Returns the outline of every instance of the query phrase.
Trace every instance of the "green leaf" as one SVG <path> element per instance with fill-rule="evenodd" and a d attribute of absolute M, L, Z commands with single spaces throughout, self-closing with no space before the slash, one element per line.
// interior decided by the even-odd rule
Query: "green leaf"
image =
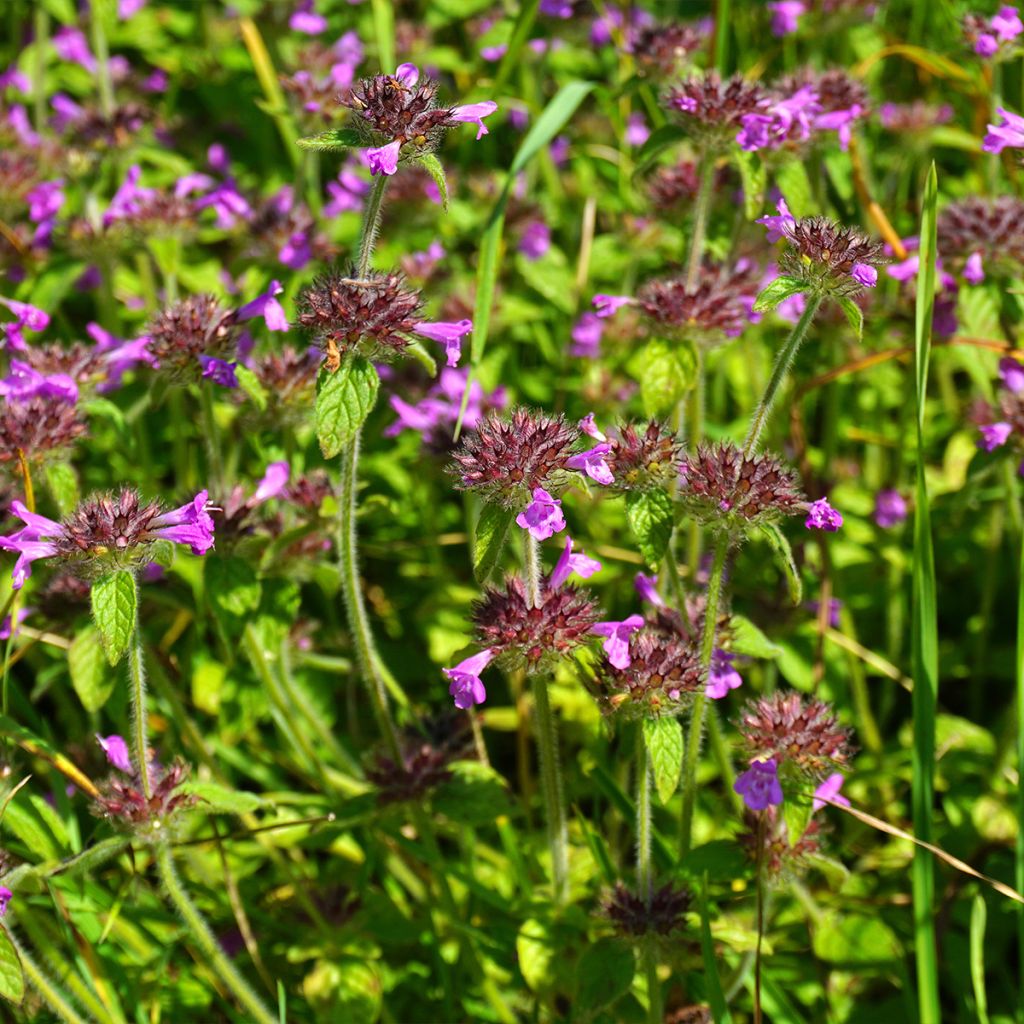
<path fill-rule="evenodd" d="M 299 148 L 318 152 L 333 151 L 355 148 L 360 148 L 365 144 L 365 140 L 357 130 L 343 128 L 336 128 L 311 136 L 296 139 Z"/>
<path fill-rule="evenodd" d="M 794 159 L 780 166 L 776 172 L 776 183 L 783 196 L 792 215 L 798 219 L 808 216 L 816 211 L 811 183 L 802 160 Z"/>
<path fill-rule="evenodd" d="M 667 803 L 677 789 L 681 775 L 684 747 L 682 727 L 678 719 L 674 717 L 662 717 L 643 720 L 643 730 L 644 740 L 650 760 L 654 779 L 659 798 L 663 804 Z"/>
<path fill-rule="evenodd" d="M 632 491 L 626 495 L 626 507 L 627 519 L 632 530 L 645 561 L 652 567 L 658 567 L 665 555 L 673 528 L 673 508 L 671 499 L 665 491 L 655 490 L 642 492 Z"/>
<path fill-rule="evenodd" d="M 797 790 L 790 791 L 794 783 L 788 782 L 784 789 L 784 798 L 782 806 L 783 817 L 787 827 L 787 833 L 790 846 L 795 846 L 803 836 L 809 824 L 813 811 L 812 795 L 808 792 Z"/>
<path fill-rule="evenodd" d="M 516 268 L 528 285 L 540 294 L 553 307 L 568 316 L 572 315 L 576 307 L 574 292 L 574 276 L 568 265 L 562 252 L 553 247 L 539 259 L 531 260 L 518 253 L 516 259 Z"/>
<path fill-rule="evenodd" d="M 194 795 L 198 798 L 197 809 L 216 814 L 234 814 L 239 815 L 251 813 L 263 805 L 264 801 L 256 794 L 235 790 L 211 782 L 190 782 L 181 787 L 183 791 Z"/>
<path fill-rule="evenodd" d="M 773 281 L 758 295 L 753 307 L 754 312 L 765 312 L 773 310 L 783 301 L 791 296 L 806 290 L 806 284 L 798 279 L 785 276 L 780 276 Z"/>
<path fill-rule="evenodd" d="M 373 1022 L 379 1020 L 382 1004 L 382 982 L 372 964 L 346 957 L 339 960 L 317 960 L 315 965 L 302 981 L 302 997 L 316 1009 L 318 1020 Z"/>
<path fill-rule="evenodd" d="M 497 505 L 489 504 L 484 506 L 477 521 L 473 552 L 473 572 L 477 582 L 483 585 L 489 582 L 499 564 L 515 514 L 514 511 Z"/>
<path fill-rule="evenodd" d="M 21 961 L 5 927 L 0 926 L 0 996 L 13 1003 L 20 1004 L 25 996 L 25 981 Z"/>
<path fill-rule="evenodd" d="M 45 468 L 47 486 L 61 515 L 65 516 L 75 509 L 79 501 L 79 488 L 77 476 L 72 466 L 65 462 L 47 462 Z"/>
<path fill-rule="evenodd" d="M 235 557 L 222 558 L 210 557 L 205 560 L 205 578 L 208 595 L 212 601 L 220 610 L 239 617 L 256 610 L 260 604 L 261 586 L 254 569 L 246 559 Z"/>
<path fill-rule="evenodd" d="M 323 368 L 318 378 L 316 405 L 316 430 L 324 458 L 333 458 L 355 437 L 375 404 L 379 385 L 379 377 L 374 366 L 362 357 L 351 357 L 344 360 L 334 374 Z"/>
<path fill-rule="evenodd" d="M 649 167 L 663 150 L 682 141 L 688 137 L 687 132 L 682 128 L 674 124 L 665 124 L 654 130 L 637 152 L 635 160 L 636 164 L 634 176 L 641 174 Z"/>
<path fill-rule="evenodd" d="M 527 984 L 532 991 L 539 992 L 551 987 L 554 980 L 553 966 L 559 951 L 550 923 L 537 919 L 528 919 L 522 925 L 516 938 L 516 949 L 519 968 Z"/>
<path fill-rule="evenodd" d="M 445 169 L 435 153 L 426 153 L 416 159 L 413 163 L 422 167 L 429 173 L 436 185 L 441 196 L 443 209 L 447 212 L 449 205 L 449 193 Z"/>
<path fill-rule="evenodd" d="M 619 939 L 604 937 L 586 947 L 577 964 L 576 975 L 577 994 L 575 1008 L 585 1013 L 591 1013 L 613 1004 L 630 989 L 636 969 L 635 953 L 632 948 Z"/>
<path fill-rule="evenodd" d="M 583 81 L 570 81 L 559 90 L 546 106 L 544 110 L 527 133 L 512 162 L 505 188 L 507 193 L 515 178 L 542 148 L 546 148 L 572 116 L 582 101 L 594 88 L 595 83 Z"/>
<path fill-rule="evenodd" d="M 252 370 L 240 363 L 235 367 L 235 374 L 241 389 L 250 399 L 260 412 L 266 411 L 267 405 L 267 391 Z"/>
<path fill-rule="evenodd" d="M 4 830 L 9 832 L 21 841 L 34 858 L 48 861 L 60 859 L 64 854 L 64 849 L 37 807 L 30 801 L 17 797 L 6 806 L 2 821 Z"/>
<path fill-rule="evenodd" d="M 433 809 L 453 821 L 464 825 L 479 826 L 493 822 L 495 817 L 512 811 L 507 785 L 502 776 L 488 766 L 476 761 L 455 761 L 448 765 L 453 777 L 442 784 L 435 790 L 432 800 Z"/>
<path fill-rule="evenodd" d="M 91 589 L 91 603 L 94 620 L 100 635 L 110 665 L 116 665 L 127 651 L 136 625 L 137 603 L 137 590 L 134 576 L 128 571 L 120 570 L 108 574 L 95 581 Z"/>
<path fill-rule="evenodd" d="M 760 659 L 774 659 L 780 657 L 783 652 L 782 648 L 770 641 L 759 628 L 746 618 L 738 615 L 733 615 L 730 622 L 730 631 L 729 648 L 730 652 Z"/>
<path fill-rule="evenodd" d="M 771 547 L 775 562 L 786 578 L 791 602 L 795 606 L 799 606 L 803 596 L 802 579 L 798 569 L 788 540 L 781 530 L 774 524 L 767 524 L 760 527 L 762 535 L 767 541 Z"/>
<path fill-rule="evenodd" d="M 639 356 L 640 364 L 639 383 L 644 412 L 648 418 L 660 418 L 669 414 L 695 383 L 697 368 L 697 356 L 691 344 L 671 344 L 665 341 L 653 340 L 646 345 Z"/>
<path fill-rule="evenodd" d="M 711 930 L 707 902 L 708 879 L 705 872 L 698 894 L 698 904 L 700 919 L 700 939 L 708 1001 L 715 1024 L 732 1024 L 732 1019 L 724 994 L 718 973 L 720 961 L 716 955 Z"/>
<path fill-rule="evenodd" d="M 500 63 L 492 91 L 494 95 L 500 95 L 503 87 L 512 71 L 520 67 L 520 53 L 528 40 L 538 12 L 540 0 L 525 0 L 519 7 L 519 12 L 507 45 L 507 49 Z M 431 12 L 435 5 L 430 5 Z"/>
<path fill-rule="evenodd" d="M 815 955 L 823 961 L 851 966 L 878 964 L 891 965 L 902 957 L 903 953 L 897 937 L 879 915 L 856 914 L 846 909 L 842 911 L 827 911 L 814 930 L 813 947 Z M 929 1018 L 938 1021 L 942 1017 Z"/>
<path fill-rule="evenodd" d="M 745 151 L 734 145 L 732 155 L 740 173 L 744 197 L 744 212 L 747 220 L 753 221 L 762 213 L 767 185 L 767 173 L 764 163 L 758 154 Z"/>
<path fill-rule="evenodd" d="M 859 341 L 862 338 L 864 318 L 862 310 L 852 298 L 848 296 L 839 296 L 835 300 L 844 314 L 849 324 L 856 334 Z"/>
<path fill-rule="evenodd" d="M 75 635 L 68 652 L 68 664 L 72 685 L 84 708 L 89 712 L 99 711 L 106 703 L 113 691 L 116 680 L 110 672 L 105 658 L 99 633 L 93 626 L 87 626 Z"/>

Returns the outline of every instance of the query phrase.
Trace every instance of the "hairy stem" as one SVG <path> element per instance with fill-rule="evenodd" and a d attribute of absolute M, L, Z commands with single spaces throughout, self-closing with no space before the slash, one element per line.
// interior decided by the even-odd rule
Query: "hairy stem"
<path fill-rule="evenodd" d="M 714 174 L 714 161 L 710 154 L 705 153 L 694 208 L 693 222 L 686 276 L 686 290 L 691 292 L 695 288 L 700 269 Z"/>
<path fill-rule="evenodd" d="M 263 1024 L 278 1024 L 278 1017 L 271 1013 L 260 998 L 238 972 L 225 955 L 206 921 L 187 893 L 177 874 L 170 845 L 163 841 L 154 848 L 155 860 L 160 877 L 170 899 L 179 913 L 185 925 L 205 959 L 206 964 L 232 993 L 247 1015 L 247 1019 Z"/>
<path fill-rule="evenodd" d="M 136 623 L 128 659 L 131 693 L 133 754 L 140 777 L 143 794 L 147 801 L 152 797 L 152 785 L 149 768 L 147 732 L 148 728 L 146 702 L 145 669 L 141 632 L 137 621 Z"/>
<path fill-rule="evenodd" d="M 564 795 L 559 760 L 558 742 L 555 722 L 551 711 L 547 679 L 539 675 L 533 677 L 533 688 L 539 757 L 541 786 L 545 807 L 551 859 L 555 904 L 564 903 L 568 890 L 568 842 Z"/>
<path fill-rule="evenodd" d="M 209 461 L 209 472 L 217 494 L 226 494 L 226 479 L 215 412 L 214 383 L 200 380 L 199 387 L 203 425 Z"/>
<path fill-rule="evenodd" d="M 55 985 L 18 940 L 12 930 L 8 929 L 7 934 L 17 953 L 23 971 L 28 981 L 58 1018 L 68 1024 L 86 1024 L 86 1020 L 75 1009 L 66 995 Z"/>
<path fill-rule="evenodd" d="M 649 911 L 652 898 L 651 837 L 651 775 L 649 759 L 642 728 L 637 733 L 637 875 L 638 892 Z"/>
<path fill-rule="evenodd" d="M 342 454 L 342 462 L 338 546 L 342 579 L 342 588 L 349 622 L 363 679 L 366 684 L 379 729 L 392 755 L 401 763 L 401 756 L 397 733 L 391 716 L 385 683 L 379 668 L 379 661 L 363 597 L 358 567 L 355 519 L 356 513 L 357 471 L 361 435 L 357 434 Z"/>
<path fill-rule="evenodd" d="M 808 296 L 803 313 L 783 346 L 778 352 L 769 381 L 755 412 L 744 445 L 744 456 L 750 456 L 755 451 L 761 434 L 778 392 L 786 377 L 797 352 L 805 337 L 811 323 L 822 302 L 821 296 Z"/>
<path fill-rule="evenodd" d="M 368 273 L 373 252 L 379 231 L 384 193 L 390 179 L 389 175 L 379 174 L 374 179 L 365 209 L 358 250 L 357 274 L 360 279 Z"/>
<path fill-rule="evenodd" d="M 681 851 L 684 856 L 691 849 L 692 835 L 692 823 L 696 794 L 696 774 L 701 745 L 705 714 L 706 696 L 703 690 L 696 697 L 691 714 L 690 729 L 685 753 L 682 782 Z M 729 542 L 728 534 L 722 533 L 715 541 L 714 558 L 707 590 L 704 624 L 701 643 L 701 667 L 706 681 L 714 648 L 722 581 Z"/>

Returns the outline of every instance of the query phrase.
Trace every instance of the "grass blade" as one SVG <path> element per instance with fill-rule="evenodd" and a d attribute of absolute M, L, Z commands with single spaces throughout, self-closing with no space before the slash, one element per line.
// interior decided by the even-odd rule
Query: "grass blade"
<path fill-rule="evenodd" d="M 705 872 L 699 895 L 699 906 L 701 930 L 701 945 L 707 989 L 707 996 L 715 1024 L 732 1024 L 732 1020 L 718 974 L 718 966 L 715 955 L 706 902 L 708 883 L 707 875 Z"/>
<path fill-rule="evenodd" d="M 938 677 L 937 611 L 935 573 L 928 492 L 925 474 L 924 426 L 935 285 L 937 176 L 933 162 L 926 184 L 920 233 L 920 270 L 917 282 L 915 330 L 915 395 L 917 418 L 916 475 L 916 497 L 914 517 L 912 591 L 913 600 L 912 631 L 913 720 L 912 799 L 914 834 L 924 842 L 931 842 L 934 789 L 935 731 Z M 938 970 L 934 926 L 934 861 L 926 850 L 915 848 L 912 877 L 918 1008 L 920 1024 L 938 1024 L 940 1017 Z"/>
<path fill-rule="evenodd" d="M 988 1024 L 987 997 L 985 983 L 984 946 L 987 912 L 985 898 L 980 893 L 975 896 L 972 906 L 970 922 L 970 965 L 972 984 L 975 1002 L 975 1011 L 978 1024 Z"/>

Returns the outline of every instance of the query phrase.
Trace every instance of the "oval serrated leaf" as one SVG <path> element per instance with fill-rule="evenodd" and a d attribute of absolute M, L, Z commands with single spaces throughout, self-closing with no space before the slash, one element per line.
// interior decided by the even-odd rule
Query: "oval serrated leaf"
<path fill-rule="evenodd" d="M 252 566 L 245 559 L 233 558 L 208 558 L 205 564 L 205 580 L 209 598 L 219 609 L 233 615 L 242 616 L 257 609 L 260 603 L 261 585 Z"/>
<path fill-rule="evenodd" d="M 670 413 L 693 386 L 696 377 L 697 357 L 693 347 L 687 344 L 674 345 L 658 339 L 648 343 L 640 354 L 639 373 L 640 392 L 645 415 L 649 418 L 660 418 Z"/>
<path fill-rule="evenodd" d="M 856 333 L 858 340 L 862 339 L 863 331 L 864 316 L 862 310 L 852 298 L 848 296 L 838 296 L 836 301 L 846 318 L 850 326 Z"/>
<path fill-rule="evenodd" d="M 104 576 L 93 583 L 91 590 L 91 603 L 94 620 L 110 665 L 116 665 L 126 652 L 135 628 L 137 607 L 137 592 L 135 578 L 129 571 L 119 570 Z"/>
<path fill-rule="evenodd" d="M 666 492 L 658 490 L 639 492 L 628 492 L 626 499 L 626 510 L 629 523 L 645 561 L 652 567 L 657 567 L 664 558 L 672 532 L 673 524 L 673 508 L 671 499 Z"/>
<path fill-rule="evenodd" d="M 325 458 L 333 458 L 354 438 L 375 404 L 379 385 L 377 370 L 363 357 L 345 359 L 335 373 L 322 369 L 317 383 L 316 418 L 317 436 Z"/>
<path fill-rule="evenodd" d="M 250 399 L 260 412 L 266 411 L 267 405 L 267 391 L 251 369 L 239 363 L 235 368 L 235 372 L 240 388 Z"/>
<path fill-rule="evenodd" d="M 25 994 L 25 981 L 21 962 L 17 952 L 5 928 L 0 927 L 0 996 L 15 1004 L 21 1004 Z"/>
<path fill-rule="evenodd" d="M 441 196 L 443 209 L 447 212 L 449 204 L 449 194 L 446 175 L 442 163 L 434 153 L 426 153 L 413 162 L 428 171 L 437 187 Z"/>
<path fill-rule="evenodd" d="M 72 466 L 65 462 L 50 462 L 45 465 L 45 471 L 48 490 L 62 515 L 67 515 L 77 506 L 79 499 L 79 489 L 77 476 Z"/>
<path fill-rule="evenodd" d="M 505 546 L 514 516 L 514 511 L 495 505 L 486 505 L 481 512 L 476 525 L 475 541 L 473 552 L 473 573 L 478 583 L 485 584 L 489 582 L 498 565 Z"/>
<path fill-rule="evenodd" d="M 99 633 L 93 626 L 87 626 L 76 634 L 68 651 L 68 664 L 72 685 L 84 708 L 90 712 L 99 711 L 106 703 L 113 691 L 115 681 L 113 674 L 109 672 Z"/>
<path fill-rule="evenodd" d="M 352 129 L 339 128 L 329 130 L 315 135 L 298 139 L 296 144 L 303 149 L 314 151 L 334 151 L 361 147 L 364 141 L 360 133 Z"/>
<path fill-rule="evenodd" d="M 729 636 L 729 652 L 759 659 L 774 659 L 780 657 L 783 653 L 783 649 L 770 641 L 758 627 L 748 619 L 742 616 L 735 615 L 730 619 Z"/>
<path fill-rule="evenodd" d="M 790 598 L 794 606 L 799 606 L 802 600 L 803 593 L 801 576 L 795 562 L 788 539 L 775 524 L 766 524 L 761 526 L 761 533 L 771 546 L 775 562 L 786 577 Z"/>
<path fill-rule="evenodd" d="M 682 728 L 678 719 L 672 716 L 643 720 L 643 734 L 659 799 L 666 804 L 676 790 L 681 776 L 684 747 Z"/>
<path fill-rule="evenodd" d="M 760 292 L 755 301 L 753 307 L 753 312 L 765 312 L 773 310 L 784 300 L 806 289 L 806 285 L 798 279 L 785 276 L 781 276 L 772 281 L 767 287 Z"/>

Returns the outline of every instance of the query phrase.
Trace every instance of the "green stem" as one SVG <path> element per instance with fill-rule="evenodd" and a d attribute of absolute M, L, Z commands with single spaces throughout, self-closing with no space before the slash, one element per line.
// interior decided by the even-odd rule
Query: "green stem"
<path fill-rule="evenodd" d="M 657 971 L 657 962 L 656 945 L 651 936 L 647 936 L 644 941 L 642 955 L 646 978 L 648 993 L 648 1024 L 663 1024 L 664 1018 L 661 995 L 661 985 Z"/>
<path fill-rule="evenodd" d="M 159 875 L 170 899 L 179 913 L 186 927 L 205 958 L 206 964 L 218 977 L 231 992 L 248 1015 L 249 1019 L 260 1024 L 278 1024 L 278 1018 L 270 1012 L 259 997 L 238 972 L 225 955 L 206 921 L 196 906 L 192 902 L 177 874 L 170 846 L 164 841 L 153 848 Z"/>
<path fill-rule="evenodd" d="M 705 692 L 701 691 L 696 697 L 691 714 L 690 730 L 684 760 L 682 784 L 681 851 L 684 856 L 691 849 L 692 835 L 692 824 L 696 795 L 696 774 L 702 738 L 706 700 Z M 706 679 L 714 648 L 722 582 L 730 535 L 723 533 L 715 539 L 714 558 L 708 585 L 701 646 L 701 666 Z"/>
<path fill-rule="evenodd" d="M 100 108 L 104 117 L 108 119 L 112 116 L 114 108 L 114 96 L 109 64 L 109 51 L 103 21 L 104 4 L 92 3 L 90 21 L 92 44 L 97 64 L 96 76 L 99 90 Z"/>
<path fill-rule="evenodd" d="M 690 450 L 695 452 L 703 437 L 705 409 L 705 363 L 701 349 L 696 345 L 695 350 L 697 361 L 694 387 L 690 396 L 687 411 L 687 443 Z M 690 521 L 688 528 L 688 542 L 687 561 L 690 581 L 695 580 L 698 571 L 702 547 L 703 532 L 700 523 L 694 519 Z"/>
<path fill-rule="evenodd" d="M 695 289 L 701 265 L 708 214 L 715 169 L 714 160 L 710 153 L 705 153 L 695 203 L 686 278 L 686 291 L 691 291 Z"/>
<path fill-rule="evenodd" d="M 67 996 L 51 982 L 45 973 L 35 962 L 24 946 L 17 939 L 9 928 L 7 934 L 17 953 L 23 971 L 29 982 L 56 1015 L 67 1024 L 86 1024 L 85 1020 L 71 1004 Z"/>
<path fill-rule="evenodd" d="M 394 15 L 391 0 L 371 0 L 371 7 L 374 29 L 374 33 L 381 73 L 390 75 L 394 73 L 396 65 L 394 29 Z"/>
<path fill-rule="evenodd" d="M 148 802 L 152 796 L 152 788 L 149 767 L 147 734 L 148 730 L 146 702 L 145 671 L 141 631 L 136 621 L 133 638 L 129 651 L 129 674 L 131 690 L 133 752 L 141 783 L 143 794 Z"/>
<path fill-rule="evenodd" d="M 358 250 L 358 258 L 357 267 L 358 277 L 363 278 L 368 273 L 373 252 L 379 231 L 384 193 L 390 179 L 389 175 L 379 174 L 374 179 L 365 209 Z"/>
<path fill-rule="evenodd" d="M 46 48 L 49 36 L 49 13 L 41 2 L 35 8 L 33 22 L 33 33 L 35 50 L 33 66 L 32 89 L 34 124 L 37 131 L 42 131 L 45 124 L 47 115 L 45 90 Z"/>
<path fill-rule="evenodd" d="M 776 358 L 768 384 L 755 412 L 744 445 L 744 456 L 750 456 L 756 449 L 759 438 L 778 392 L 787 375 L 797 352 L 822 302 L 821 296 L 808 296 L 804 311 Z"/>
<path fill-rule="evenodd" d="M 637 872 L 638 895 L 643 899 L 648 910 L 650 909 L 653 889 L 651 863 L 651 837 L 652 833 L 651 806 L 650 765 L 643 730 L 639 729 L 637 735 Z"/>
<path fill-rule="evenodd" d="M 557 734 L 549 700 L 548 681 L 542 676 L 533 676 L 533 684 L 541 786 L 545 807 L 551 859 L 555 904 L 563 904 L 568 891 L 568 842 L 564 795 L 560 770 Z"/>
<path fill-rule="evenodd" d="M 342 461 L 338 547 L 342 580 L 342 588 L 350 627 L 362 676 L 366 684 L 379 729 L 392 755 L 401 763 L 402 759 L 397 733 L 391 717 L 385 684 L 379 669 L 379 660 L 363 597 L 357 561 L 356 510 L 357 470 L 361 435 L 357 433 L 348 447 L 342 454 Z"/>
<path fill-rule="evenodd" d="M 215 386 L 212 382 L 200 380 L 199 387 L 203 425 L 209 459 L 209 470 L 212 484 L 217 494 L 226 497 L 226 482 L 224 466 L 220 446 L 219 432 L 216 424 L 214 390 Z"/>

